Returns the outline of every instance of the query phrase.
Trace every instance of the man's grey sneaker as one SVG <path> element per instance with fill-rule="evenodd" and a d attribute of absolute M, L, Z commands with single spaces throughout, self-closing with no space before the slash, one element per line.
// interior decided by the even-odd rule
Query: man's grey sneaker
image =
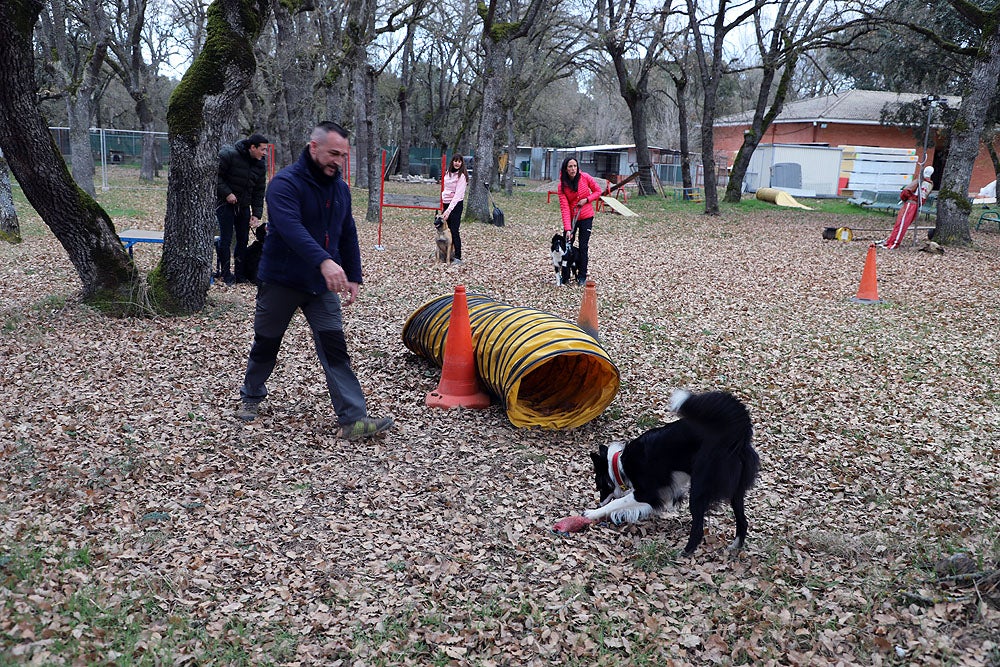
<path fill-rule="evenodd" d="M 258 402 L 243 401 L 240 408 L 236 411 L 236 417 L 242 421 L 248 422 L 252 421 L 258 417 L 258 412 L 260 403 Z"/>
<path fill-rule="evenodd" d="M 393 426 L 394 422 L 390 416 L 378 419 L 370 418 L 365 418 L 341 427 L 338 432 L 338 437 L 350 440 L 357 440 L 372 437 L 387 430 Z"/>

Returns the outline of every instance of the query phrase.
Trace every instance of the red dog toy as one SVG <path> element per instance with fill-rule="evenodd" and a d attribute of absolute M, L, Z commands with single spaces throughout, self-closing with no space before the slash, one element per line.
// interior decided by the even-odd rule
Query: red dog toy
<path fill-rule="evenodd" d="M 582 531 L 595 521 L 578 514 L 577 516 L 570 516 L 562 519 L 553 525 L 553 530 L 562 533 L 572 533 Z"/>

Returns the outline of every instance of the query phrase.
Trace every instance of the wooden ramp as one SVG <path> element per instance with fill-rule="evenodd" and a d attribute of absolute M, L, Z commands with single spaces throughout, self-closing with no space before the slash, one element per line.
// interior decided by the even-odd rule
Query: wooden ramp
<path fill-rule="evenodd" d="M 615 212 L 627 217 L 638 217 L 639 214 L 636 213 L 630 209 L 624 204 L 611 196 L 602 196 L 601 200 Z"/>

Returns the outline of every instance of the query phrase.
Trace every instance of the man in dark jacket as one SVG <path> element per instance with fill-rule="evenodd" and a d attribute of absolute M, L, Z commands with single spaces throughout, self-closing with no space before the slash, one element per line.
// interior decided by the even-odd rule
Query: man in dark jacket
<path fill-rule="evenodd" d="M 317 354 L 324 370 L 331 401 L 339 423 L 339 436 L 352 440 L 373 436 L 393 426 L 393 418 L 369 418 L 363 391 L 352 369 L 343 330 L 341 304 L 350 305 L 357 297 L 362 279 L 361 259 L 349 188 L 340 175 L 350 151 L 346 131 L 335 123 L 324 121 L 313 130 L 309 143 L 297 162 L 275 175 L 267 189 L 268 229 L 257 274 L 258 284 L 254 322 L 254 339 L 241 392 L 242 405 L 236 417 L 247 422 L 257 418 L 259 405 L 268 394 L 265 384 L 273 371 L 281 341 L 296 310 L 301 309 L 311 329 Z"/>
<path fill-rule="evenodd" d="M 247 138 L 225 147 L 219 153 L 219 167 L 217 183 L 217 204 L 216 213 L 220 228 L 218 251 L 221 278 L 228 284 L 247 281 L 243 269 L 243 261 L 249 238 L 250 227 L 258 224 L 262 214 L 266 180 L 266 160 L 264 156 L 268 139 L 259 134 L 253 134 Z M 230 252 L 233 242 L 234 231 L 236 244 L 233 251 L 234 271 L 230 271 Z"/>

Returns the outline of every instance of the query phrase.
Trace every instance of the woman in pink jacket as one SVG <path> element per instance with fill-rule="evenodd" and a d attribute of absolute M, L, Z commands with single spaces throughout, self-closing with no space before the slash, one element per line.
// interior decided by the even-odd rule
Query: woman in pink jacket
<path fill-rule="evenodd" d="M 586 280 L 589 256 L 589 242 L 592 230 L 594 211 L 592 205 L 601 195 L 601 190 L 593 177 L 580 171 L 577 159 L 570 156 L 562 162 L 560 183 L 557 190 L 562 216 L 564 231 L 571 232 L 573 215 L 577 214 L 575 238 L 579 240 L 578 285 L 584 285 Z"/>
<path fill-rule="evenodd" d="M 464 200 L 468 181 L 463 155 L 457 154 L 452 156 L 450 166 L 443 178 L 443 187 L 441 195 L 442 204 L 445 208 L 441 215 L 446 221 L 451 234 L 454 251 L 454 264 L 462 264 L 462 249 L 459 229 L 462 217 Z"/>

